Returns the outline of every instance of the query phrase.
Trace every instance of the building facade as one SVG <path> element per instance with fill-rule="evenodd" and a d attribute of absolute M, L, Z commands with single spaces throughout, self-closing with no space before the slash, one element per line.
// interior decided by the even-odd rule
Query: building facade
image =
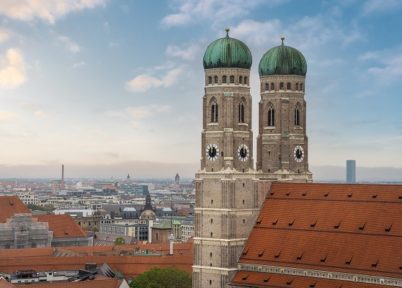
<path fill-rule="evenodd" d="M 203 122 L 201 150 L 201 168 L 196 175 L 196 197 L 193 277 L 193 287 L 225 287 L 236 271 L 239 257 L 265 197 L 259 188 L 262 184 L 274 181 L 312 182 L 312 176 L 308 169 L 306 125 L 306 104 L 304 98 L 305 77 L 307 69 L 306 61 L 300 52 L 283 44 L 268 51 L 261 60 L 259 67 L 261 88 L 261 97 L 259 113 L 259 135 L 257 141 L 257 169 L 254 170 L 252 120 L 252 97 L 250 93 L 250 72 L 252 57 L 249 49 L 242 41 L 229 37 L 228 29 L 226 37 L 215 40 L 207 47 L 203 60 L 205 75 L 205 93 L 203 99 Z"/>

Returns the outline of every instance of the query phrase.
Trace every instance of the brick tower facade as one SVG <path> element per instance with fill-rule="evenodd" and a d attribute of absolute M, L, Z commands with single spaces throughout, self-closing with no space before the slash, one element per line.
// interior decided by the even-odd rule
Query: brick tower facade
<path fill-rule="evenodd" d="M 249 82 L 250 76 L 251 54 L 247 47 L 240 41 L 227 36 L 211 43 L 204 56 L 205 79 L 205 94 L 203 98 L 203 123 L 201 157 L 201 169 L 196 175 L 196 198 L 193 279 L 193 287 L 201 288 L 208 287 L 225 287 L 237 269 L 237 261 L 259 210 L 259 202 L 257 184 L 253 167 L 253 138 L 251 118 L 252 104 Z"/>

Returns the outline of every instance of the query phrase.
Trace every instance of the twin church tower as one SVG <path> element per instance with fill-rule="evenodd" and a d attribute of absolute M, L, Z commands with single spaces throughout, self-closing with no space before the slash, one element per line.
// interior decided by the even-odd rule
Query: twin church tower
<path fill-rule="evenodd" d="M 252 57 L 249 48 L 241 41 L 230 37 L 228 28 L 226 37 L 215 40 L 207 47 L 203 60 L 205 72 L 205 94 L 203 98 L 203 121 L 201 155 L 201 169 L 196 175 L 196 194 L 193 281 L 193 287 L 199 288 L 210 287 L 225 287 L 237 269 L 237 262 L 265 197 L 266 185 L 273 181 L 312 182 L 312 175 L 308 169 L 308 140 L 306 134 L 306 104 L 304 96 L 307 67 L 303 54 L 294 48 L 284 45 L 284 37 L 280 46 L 269 49 L 263 56 L 258 67 L 260 79 L 259 126 L 257 140 L 257 160 L 254 168 L 252 120 L 252 98 L 250 92 L 250 70 L 252 63 Z"/>

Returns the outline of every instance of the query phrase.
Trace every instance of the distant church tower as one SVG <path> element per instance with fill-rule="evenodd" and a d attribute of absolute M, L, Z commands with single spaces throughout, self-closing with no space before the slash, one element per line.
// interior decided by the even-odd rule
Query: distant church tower
<path fill-rule="evenodd" d="M 306 103 L 304 99 L 305 83 L 307 64 L 303 55 L 297 49 L 284 45 L 284 38 L 282 37 L 282 44 L 267 51 L 263 56 L 259 64 L 260 86 L 261 99 L 259 105 L 259 134 L 257 140 L 257 170 L 260 174 L 259 178 L 283 181 L 302 182 L 312 182 L 312 176 L 308 167 L 308 139 L 306 133 Z"/>

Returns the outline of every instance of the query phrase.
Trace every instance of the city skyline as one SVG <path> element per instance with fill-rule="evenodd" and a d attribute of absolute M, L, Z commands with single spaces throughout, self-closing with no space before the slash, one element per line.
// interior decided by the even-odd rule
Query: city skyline
<path fill-rule="evenodd" d="M 153 165 L 165 165 L 172 170 L 172 178 L 178 167 L 187 167 L 179 174 L 187 176 L 198 169 L 200 156 L 201 106 L 203 91 L 202 56 L 209 42 L 225 35 L 224 28 L 230 27 L 230 36 L 241 40 L 249 46 L 253 57 L 251 80 L 253 103 L 253 129 L 256 136 L 259 94 L 257 66 L 262 55 L 270 48 L 280 44 L 280 36 L 285 35 L 285 44 L 298 48 L 306 57 L 308 67 L 306 93 L 308 114 L 307 127 L 309 138 L 309 162 L 315 175 L 315 167 L 343 167 L 346 159 L 356 159 L 360 166 L 380 170 L 384 175 L 402 167 L 402 139 L 402 121 L 398 114 L 402 100 L 397 96 L 402 84 L 398 80 L 402 75 L 402 44 L 394 32 L 401 23 L 397 13 L 402 9 L 402 3 L 397 1 L 341 1 L 334 5 L 324 1 L 313 4 L 308 1 L 252 1 L 246 4 L 241 1 L 170 1 L 154 6 L 146 1 L 121 5 L 115 1 L 92 0 L 82 1 L 59 1 L 60 5 L 53 5 L 51 1 L 34 2 L 26 1 L 5 1 L 0 4 L 0 96 L 3 103 L 0 112 L 1 154 L 0 171 L 7 174 L 7 167 L 18 173 L 28 166 L 36 172 L 64 163 L 69 167 L 89 167 L 82 174 L 96 167 L 104 167 L 104 175 L 109 167 L 111 176 L 115 176 L 116 167 L 137 171 Z"/>

